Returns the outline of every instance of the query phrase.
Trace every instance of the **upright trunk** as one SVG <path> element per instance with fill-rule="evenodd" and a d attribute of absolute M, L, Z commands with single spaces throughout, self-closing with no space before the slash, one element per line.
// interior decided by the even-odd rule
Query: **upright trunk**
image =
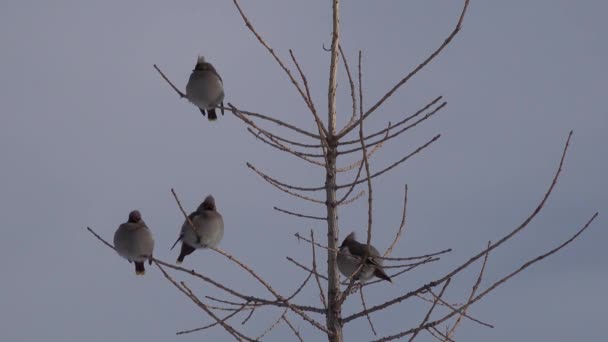
<path fill-rule="evenodd" d="M 343 325 L 341 311 L 341 306 L 339 302 L 340 290 L 339 275 L 337 265 L 337 254 L 339 229 L 338 228 L 338 219 L 336 197 L 336 165 L 338 140 L 336 138 L 336 98 L 337 76 L 339 41 L 339 0 L 332 0 L 332 34 L 331 59 L 329 75 L 328 98 L 328 133 L 326 139 L 327 144 L 326 173 L 326 201 L 328 230 L 327 234 L 328 256 L 328 311 L 326 317 L 326 324 L 329 332 L 328 339 L 331 342 L 343 342 L 343 337 L 342 331 Z"/>
<path fill-rule="evenodd" d="M 336 261 L 337 255 L 336 250 L 338 247 L 338 236 L 339 232 L 338 225 L 338 216 L 336 202 L 336 148 L 335 144 L 329 143 L 329 147 L 327 153 L 326 193 L 327 220 L 328 224 L 327 243 L 329 248 L 328 253 L 328 311 L 326 317 L 326 321 L 327 328 L 331 334 L 328 336 L 328 340 L 334 342 L 339 342 L 343 341 L 342 330 L 343 326 L 341 312 L 341 306 L 338 302 L 340 291 L 339 275 Z"/>

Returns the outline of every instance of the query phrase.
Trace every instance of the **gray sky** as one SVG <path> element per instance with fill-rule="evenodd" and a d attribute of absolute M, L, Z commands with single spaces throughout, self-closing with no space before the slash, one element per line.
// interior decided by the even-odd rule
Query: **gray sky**
<path fill-rule="evenodd" d="M 167 282 L 154 267 L 143 277 L 135 277 L 133 267 L 83 230 L 88 224 L 109 240 L 131 209 L 139 208 L 156 238 L 156 257 L 173 262 L 178 252 L 169 250 L 183 219 L 169 192 L 173 186 L 190 211 L 212 192 L 225 219 L 226 231 L 221 247 L 244 260 L 283 293 L 291 292 L 306 276 L 283 259 L 287 255 L 308 263 L 311 249 L 292 236 L 313 229 L 324 238 L 323 227 L 315 222 L 293 219 L 271 210 L 275 205 L 321 215 L 321 208 L 302 203 L 268 186 L 244 165 L 247 160 L 280 179 L 306 186 L 323 184 L 323 171 L 257 142 L 230 113 L 210 125 L 191 104 L 179 99 L 151 66 L 156 62 L 182 89 L 198 54 L 204 54 L 223 75 L 228 102 L 313 129 L 313 120 L 285 76 L 247 30 L 230 1 L 122 2 L 3 0 L 0 4 L 0 155 L 2 162 L 0 182 L 0 268 L 3 280 L 0 295 L 0 336 L 7 341 L 60 340 L 117 341 L 132 339 L 150 341 L 200 341 L 201 333 L 175 338 L 175 331 L 204 325 L 211 321 Z M 608 86 L 606 1 L 473 1 L 462 31 L 445 53 L 402 89 L 366 123 L 369 131 L 397 121 L 440 94 L 450 103 L 439 115 L 384 148 L 372 158 L 372 169 L 378 171 L 439 132 L 443 137 L 427 151 L 375 182 L 375 246 L 386 249 L 400 220 L 403 183 L 410 186 L 407 231 L 394 255 L 409 256 L 450 247 L 455 251 L 441 262 L 366 291 L 368 304 L 377 303 L 410 290 L 453 267 L 518 225 L 533 209 L 550 183 L 569 129 L 575 131 L 563 174 L 552 198 L 528 230 L 490 256 L 485 286 L 568 237 L 598 209 L 600 217 L 586 234 L 557 255 L 529 269 L 471 309 L 470 314 L 496 325 L 492 330 L 465 321 L 455 338 L 462 341 L 565 340 L 597 341 L 605 335 L 608 277 L 605 253 L 608 163 L 606 157 L 608 114 L 604 101 Z M 353 66 L 358 49 L 364 50 L 365 106 L 369 106 L 445 39 L 458 17 L 460 1 L 347 1 L 342 6 L 343 45 Z M 329 55 L 321 47 L 329 43 L 330 7 L 327 1 L 259 1 L 242 3 L 254 24 L 284 59 L 293 48 L 309 78 L 317 108 L 325 109 Z M 210 251 L 198 251 L 185 264 L 239 289 L 266 296 L 263 289 L 227 260 Z M 423 302 L 413 301 L 372 316 L 382 336 L 419 323 L 425 312 Z M 364 199 L 340 210 L 341 237 L 353 230 L 363 236 L 366 219 Z M 459 302 L 467 296 L 475 274 L 468 273 L 455 280 L 447 298 Z M 260 333 L 281 311 L 269 310 L 253 319 L 243 330 L 253 337 Z M 364 318 L 345 326 L 348 340 L 365 340 L 373 338 Z M 339 110 L 342 123 L 349 117 L 348 85 L 341 68 Z M 201 295 L 218 294 L 213 288 L 181 276 Z M 314 341 L 322 336 L 294 317 L 306 338 Z M 283 326 L 267 337 L 279 342 L 292 337 Z M 301 295 L 301 302 L 318 304 L 313 285 Z M 229 339 L 221 328 L 204 332 L 210 340 Z M 361 309 L 356 296 L 345 305 L 345 315 Z"/>

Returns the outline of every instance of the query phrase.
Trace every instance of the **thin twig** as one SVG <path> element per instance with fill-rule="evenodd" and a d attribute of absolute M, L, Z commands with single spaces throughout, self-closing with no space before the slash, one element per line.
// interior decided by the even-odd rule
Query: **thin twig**
<path fill-rule="evenodd" d="M 440 54 L 443 49 L 450 43 L 460 30 L 469 4 L 469 0 L 465 0 L 459 19 L 454 29 L 441 45 L 435 51 L 413 70 L 388 91 L 380 100 L 369 109 L 366 112 L 360 120 L 364 120 L 377 109 L 389 98 L 402 86 Z M 344 136 L 358 125 L 358 122 L 354 122 L 353 124 L 343 129 L 338 135 L 338 139 Z"/>
<path fill-rule="evenodd" d="M 321 137 L 317 135 L 309 132 L 297 127 L 297 126 L 293 125 L 269 116 L 254 112 L 238 109 L 239 114 L 240 112 L 244 116 L 249 116 L 258 118 L 275 123 L 276 124 L 292 130 L 301 134 L 317 140 Z M 248 121 L 243 120 L 243 117 L 237 115 L 236 111 L 237 111 L 236 107 L 231 103 L 227 103 L 228 107 L 224 107 L 234 114 L 238 118 L 242 120 L 249 125 Z M 290 143 L 296 144 L 294 141 Z"/>
<path fill-rule="evenodd" d="M 434 327 L 444 322 L 460 312 L 465 310 L 470 306 L 501 285 L 525 269 L 539 261 L 557 252 L 575 240 L 578 236 L 584 232 L 597 217 L 598 213 L 596 212 L 572 237 L 553 249 L 535 258 L 530 260 L 523 264 L 516 270 L 505 276 L 493 284 L 470 301 L 456 311 L 454 311 L 437 320 L 427 323 L 423 327 L 414 328 L 401 332 L 397 334 L 384 337 L 373 342 L 382 342 L 394 340 L 411 334 L 422 329 L 427 329 L 431 327 Z"/>
<path fill-rule="evenodd" d="M 449 278 L 444 284 L 439 294 L 434 301 L 432 305 L 427 312 L 423 320 L 418 327 L 422 327 L 428 320 L 430 316 L 437 304 L 439 300 L 443 295 L 446 289 L 450 283 L 451 282 L 451 278 Z M 414 333 L 413 333 L 409 341 L 410 342 L 414 340 L 420 330 L 418 330 Z"/>
<path fill-rule="evenodd" d="M 267 137 L 270 141 L 263 138 L 258 134 L 257 134 L 250 128 L 247 130 L 258 139 L 268 145 L 281 151 L 286 152 L 295 156 L 312 164 L 324 167 L 326 165 L 319 161 L 317 161 L 306 156 L 307 153 L 303 153 L 295 150 L 283 144 L 267 133 L 267 132 L 263 131 L 256 127 L 258 130 L 258 132 Z"/>
<path fill-rule="evenodd" d="M 482 266 L 476 281 L 471 291 L 469 298 L 467 299 L 467 303 L 471 301 L 475 295 L 477 291 L 482 280 L 486 265 L 488 259 L 489 253 L 486 253 L 483 260 Z M 461 311 L 456 321 L 447 333 L 447 337 L 449 338 L 453 337 L 456 329 L 462 320 L 462 317 L 466 317 L 478 323 L 485 325 L 484 323 L 473 319 L 466 314 L 466 309 Z M 491 242 L 488 242 L 488 248 L 491 244 Z M 491 329 L 494 327 L 490 325 Z"/>
<path fill-rule="evenodd" d="M 385 257 L 389 255 L 392 251 L 401 237 L 406 220 L 407 201 L 408 197 L 408 187 L 405 183 L 404 198 L 403 211 L 402 215 L 402 219 L 394 239 L 390 246 L 388 247 L 383 256 Z"/>
<path fill-rule="evenodd" d="M 283 319 L 288 310 L 288 308 L 286 308 L 276 321 L 268 328 L 259 335 L 256 339 L 256 340 L 260 340 L 266 335 L 272 331 Z"/>
<path fill-rule="evenodd" d="M 383 138 L 373 142 L 370 142 L 366 147 L 374 147 L 379 144 L 383 144 L 387 141 L 394 138 L 411 129 L 415 127 L 419 124 L 427 120 L 433 116 L 447 105 L 447 102 L 443 102 L 443 103 L 421 118 L 407 126 L 398 130 L 391 134 Z M 344 155 L 352 153 L 358 152 L 362 149 L 359 147 L 350 149 L 339 151 L 339 155 Z"/>
<path fill-rule="evenodd" d="M 325 202 L 320 200 L 315 199 L 311 197 L 305 196 L 294 192 L 289 189 L 300 190 L 296 187 L 280 182 L 256 169 L 253 165 L 248 162 L 247 161 L 246 165 L 255 172 L 263 179 L 270 184 L 280 190 L 295 197 L 309 201 L 315 203 L 321 204 L 325 204 Z"/>
<path fill-rule="evenodd" d="M 290 329 L 298 339 L 300 342 L 304 342 L 300 334 L 286 316 L 283 316 L 283 319 Z"/>
<path fill-rule="evenodd" d="M 177 335 L 187 334 L 204 330 L 215 326 L 219 324 L 217 321 L 216 322 L 206 325 L 205 326 L 193 329 L 180 331 L 176 332 L 176 336 Z M 241 306 L 241 307 L 237 309 L 233 309 L 234 311 L 223 318 L 222 319 L 221 321 L 226 322 L 226 321 L 240 312 L 247 306 L 247 302 Z M 248 309 L 252 312 L 253 312 L 253 309 Z M 211 309 L 211 306 L 207 306 L 210 307 Z"/>
<path fill-rule="evenodd" d="M 323 150 L 323 155 L 327 164 L 327 140 L 326 142 L 327 135 L 327 131 L 322 122 L 317 112 L 312 99 L 308 85 L 308 81 L 297 60 L 291 48 L 289 51 L 292 59 L 297 69 L 304 84 L 308 101 L 309 108 L 312 114 L 320 136 L 321 146 Z"/>
<path fill-rule="evenodd" d="M 554 189 L 562 169 L 572 135 L 572 131 L 570 131 L 557 169 L 549 187 L 540 202 L 534 210 L 520 225 L 487 248 L 478 253 L 467 261 L 454 269 L 439 279 L 432 281 L 422 286 L 416 290 L 412 291 L 381 304 L 375 306 L 369 309 L 370 312 L 377 311 L 398 303 L 408 298 L 440 284 L 451 278 L 465 269 L 471 264 L 482 257 L 487 253 L 500 246 L 504 243 L 523 230 L 537 215 L 541 211 Z M 345 323 L 356 318 L 362 317 L 363 313 L 357 313 L 344 318 Z"/>
<path fill-rule="evenodd" d="M 357 102 L 354 83 L 352 78 L 349 66 L 341 44 L 339 44 L 339 51 L 342 58 L 343 64 L 345 68 L 349 82 L 351 93 L 352 110 L 352 114 L 351 118 L 346 126 L 347 126 L 356 120 L 357 110 L 356 111 L 357 106 Z M 359 60 L 359 84 L 361 88 L 361 73 L 360 58 Z"/>
<path fill-rule="evenodd" d="M 100 236 L 91 228 L 87 226 L 87 230 L 92 234 L 99 240 L 107 246 L 115 251 L 116 251 L 115 247 L 109 243 L 107 242 Z"/>
<path fill-rule="evenodd" d="M 439 134 L 424 144 L 420 146 L 414 151 L 399 160 L 391 165 L 382 170 L 377 172 L 370 176 L 370 180 L 385 173 L 409 159 L 411 157 L 417 154 L 429 146 L 440 138 L 442 136 Z M 338 190 L 339 189 L 347 187 L 365 182 L 367 180 L 359 180 L 352 183 L 343 184 L 341 185 L 337 185 Z M 317 191 L 317 188 L 306 188 L 302 191 Z"/>
<path fill-rule="evenodd" d="M 397 123 L 390 128 L 393 130 L 406 123 L 412 119 L 415 118 L 427 110 L 434 105 L 444 97 L 438 96 L 432 100 L 423 107 L 417 111 L 413 114 L 405 118 Z M 385 134 L 388 128 L 386 128 L 371 134 L 367 135 L 365 138 L 366 141 L 381 134 Z M 359 138 L 346 141 L 340 141 L 339 145 L 343 146 L 353 144 L 359 144 Z"/>
<path fill-rule="evenodd" d="M 365 310 L 363 311 L 367 310 L 367 308 L 364 296 L 363 289 L 361 287 L 359 291 L 363 309 Z M 371 319 L 370 315 L 366 315 L 367 319 L 374 336 L 377 336 L 377 333 L 371 320 Z"/>
<path fill-rule="evenodd" d="M 357 167 L 361 168 L 361 165 L 363 165 L 363 159 L 361 159 L 347 166 L 338 168 L 337 167 L 336 172 L 344 172 L 349 171 Z M 384 146 L 384 144 L 383 143 L 379 143 L 374 146 L 372 150 L 368 153 L 367 152 L 367 157 L 368 159 L 372 156 Z M 390 130 L 391 125 L 390 121 L 389 124 L 389 128 Z M 387 137 L 388 135 L 388 129 L 387 131 Z"/>
<path fill-rule="evenodd" d="M 246 271 L 251 275 L 271 293 L 281 302 L 282 302 L 290 309 L 312 325 L 325 333 L 329 333 L 325 327 L 315 320 L 313 319 L 304 312 L 293 305 L 285 298 L 279 294 L 268 283 L 249 267 L 240 261 L 230 254 L 222 250 L 217 247 L 211 248 L 211 249 L 221 254 L 239 266 Z"/>
<path fill-rule="evenodd" d="M 323 217 L 308 215 L 298 213 L 289 211 L 284 209 L 279 208 L 275 206 L 273 209 L 283 213 L 298 217 L 305 218 L 307 218 L 317 220 L 322 220 L 326 221 L 328 219 L 325 217 Z"/>
<path fill-rule="evenodd" d="M 181 98 L 186 98 L 187 96 L 174 85 L 168 78 L 160 69 L 156 64 L 153 64 L 154 68 L 159 72 L 161 76 L 175 91 L 180 97 Z"/>
<path fill-rule="evenodd" d="M 233 0 L 233 2 L 246 25 L 248 29 L 252 32 L 257 39 L 260 44 L 268 51 L 283 70 L 287 75 L 290 80 L 309 108 L 312 113 L 318 118 L 316 115 L 316 111 L 311 101 L 308 100 L 308 98 L 297 81 L 292 75 L 290 70 L 287 68 L 283 62 L 255 29 L 244 12 L 241 8 L 239 3 L 237 0 Z M 320 120 L 318 120 L 319 130 L 321 130 L 326 137 L 327 135 L 327 131 Z"/>
<path fill-rule="evenodd" d="M 244 339 L 248 341 L 255 341 L 239 332 L 234 328 L 230 325 L 223 321 L 216 315 L 203 303 L 195 296 L 191 292 L 189 293 L 188 289 L 182 282 L 182 285 L 178 284 L 163 268 L 159 263 L 154 260 L 154 262 L 161 271 L 167 280 L 168 280 L 181 292 L 189 298 L 211 317 L 227 331 L 231 335 L 241 342 Z"/>

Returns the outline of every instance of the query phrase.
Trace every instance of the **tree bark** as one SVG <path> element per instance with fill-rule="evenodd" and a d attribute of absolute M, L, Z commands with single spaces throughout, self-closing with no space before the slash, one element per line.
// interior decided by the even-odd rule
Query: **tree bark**
<path fill-rule="evenodd" d="M 332 334 L 328 335 L 328 340 L 332 342 L 339 342 L 343 341 L 342 331 L 343 325 L 341 311 L 341 306 L 339 302 L 340 290 L 339 276 L 336 259 L 337 259 L 338 238 L 339 234 L 338 223 L 338 215 L 336 203 L 336 163 L 337 153 L 335 143 L 328 143 L 329 147 L 327 151 L 326 196 L 327 217 L 328 227 L 327 238 L 329 250 L 328 251 L 328 311 L 326 317 L 328 330 Z"/>

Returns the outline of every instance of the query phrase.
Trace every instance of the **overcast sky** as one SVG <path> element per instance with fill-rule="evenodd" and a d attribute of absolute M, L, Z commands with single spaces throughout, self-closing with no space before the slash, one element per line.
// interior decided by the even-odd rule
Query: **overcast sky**
<path fill-rule="evenodd" d="M 312 118 L 282 71 L 250 34 L 230 1 L 124 2 L 2 0 L 0 4 L 0 226 L 0 336 L 3 341 L 160 341 L 231 340 L 221 327 L 177 338 L 175 331 L 202 326 L 212 321 L 164 279 L 157 268 L 150 267 L 145 277 L 136 277 L 132 266 L 85 231 L 90 225 L 109 241 L 131 209 L 139 209 L 156 239 L 155 256 L 172 263 L 179 252 L 170 250 L 183 219 L 169 191 L 174 187 L 187 210 L 193 210 L 208 193 L 214 195 L 227 227 L 221 247 L 247 262 L 284 295 L 294 290 L 306 275 L 284 259 L 288 255 L 308 264 L 311 249 L 292 235 L 314 229 L 321 240 L 326 230 L 317 222 L 288 217 L 273 210 L 273 205 L 322 216 L 323 208 L 299 201 L 270 187 L 244 165 L 248 161 L 281 180 L 304 186 L 323 185 L 323 170 L 257 142 L 238 119 L 228 113 L 211 125 L 194 106 L 177 97 L 151 66 L 156 62 L 182 90 L 198 54 L 206 55 L 223 77 L 227 101 L 314 130 Z M 470 309 L 470 314 L 497 326 L 492 330 L 465 320 L 455 339 L 462 341 L 597 341 L 605 338 L 608 274 L 606 215 L 608 211 L 608 111 L 605 103 L 608 76 L 607 5 L 606 1 L 472 1 L 463 29 L 444 53 L 391 98 L 365 125 L 369 132 L 399 120 L 441 94 L 449 105 L 432 119 L 384 147 L 371 160 L 373 170 L 380 170 L 440 132 L 442 138 L 422 154 L 374 181 L 374 243 L 381 251 L 388 247 L 400 220 L 404 183 L 410 186 L 407 231 L 394 256 L 418 255 L 451 247 L 455 251 L 433 265 L 367 290 L 367 301 L 371 306 L 408 291 L 446 272 L 520 224 L 541 199 L 556 169 L 569 130 L 575 130 L 563 173 L 547 206 L 526 231 L 491 255 L 482 289 L 531 258 L 563 242 L 597 210 L 601 214 L 589 231 L 561 252 L 527 270 Z M 460 1 L 345 1 L 342 5 L 342 42 L 352 67 L 359 49 L 363 50 L 364 104 L 367 108 L 446 39 L 459 14 Z M 330 43 L 330 1 L 254 1 L 241 3 L 251 20 L 281 57 L 288 61 L 288 49 L 293 49 L 308 77 L 318 109 L 325 113 L 329 56 L 321 47 Z M 244 292 L 271 297 L 240 269 L 212 251 L 196 251 L 184 264 Z M 371 316 L 382 337 L 420 323 L 428 305 L 416 299 Z M 340 209 L 340 237 L 354 230 L 363 238 L 366 224 L 366 200 Z M 282 312 L 272 309 L 258 313 L 242 328 L 242 316 L 232 322 L 252 337 L 262 332 Z M 474 281 L 473 269 L 455 280 L 447 295 L 450 300 L 462 303 Z M 340 69 L 338 110 L 341 124 L 351 115 L 345 70 Z M 345 326 L 346 340 L 368 340 L 374 338 L 364 318 Z M 200 295 L 222 296 L 208 285 L 178 274 Z M 300 303 L 320 305 L 312 282 L 298 299 Z M 307 341 L 324 337 L 292 315 Z M 291 334 L 283 325 L 266 337 L 272 341 L 291 340 Z M 357 295 L 345 305 L 345 316 L 362 309 Z M 273 125 L 265 126 L 284 136 L 311 143 Z M 341 174 L 343 184 L 354 175 Z M 432 341 L 425 332 L 419 340 Z"/>

